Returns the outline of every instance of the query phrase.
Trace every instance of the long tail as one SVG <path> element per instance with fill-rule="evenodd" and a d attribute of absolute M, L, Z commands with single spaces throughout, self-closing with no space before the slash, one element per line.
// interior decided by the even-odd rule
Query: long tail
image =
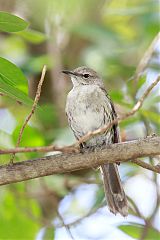
<path fill-rule="evenodd" d="M 122 185 L 119 175 L 117 165 L 115 164 L 106 164 L 101 166 L 102 174 L 103 174 L 103 178 L 105 193 L 109 209 L 110 209 L 110 211 L 114 213 L 114 214 L 119 213 L 123 216 L 127 216 L 128 214 L 128 208 L 127 199 L 124 191 Z"/>

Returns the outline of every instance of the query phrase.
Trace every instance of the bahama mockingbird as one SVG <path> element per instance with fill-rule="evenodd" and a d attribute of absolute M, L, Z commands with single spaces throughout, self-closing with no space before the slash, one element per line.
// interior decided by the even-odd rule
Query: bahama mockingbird
<path fill-rule="evenodd" d="M 69 93 L 67 97 L 66 106 L 66 112 L 68 119 L 69 124 L 76 138 L 79 139 L 83 136 L 89 132 L 100 128 L 116 119 L 117 115 L 115 111 L 114 106 L 108 94 L 105 89 L 104 84 L 102 80 L 95 71 L 87 67 L 79 67 L 71 71 L 66 70 L 62 73 L 68 74 L 71 78 L 73 84 L 73 88 Z M 106 198 L 110 211 L 115 214 L 119 213 L 124 216 L 128 216 L 128 208 L 127 199 L 124 191 L 122 185 L 119 175 L 118 171 L 117 164 L 107 163 L 109 164 L 102 165 L 101 168 L 102 173 Z M 118 124 L 114 124 L 111 129 L 100 135 L 95 136 L 86 142 L 82 144 L 83 150 L 88 149 L 93 149 L 98 146 L 102 146 L 113 143 L 118 143 L 120 140 Z"/>

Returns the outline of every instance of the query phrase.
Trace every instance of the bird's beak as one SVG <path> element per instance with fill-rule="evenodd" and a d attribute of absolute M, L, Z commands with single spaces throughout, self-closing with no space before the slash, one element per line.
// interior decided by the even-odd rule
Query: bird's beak
<path fill-rule="evenodd" d="M 74 72 L 66 70 L 63 70 L 62 73 L 69 75 L 76 75 Z"/>

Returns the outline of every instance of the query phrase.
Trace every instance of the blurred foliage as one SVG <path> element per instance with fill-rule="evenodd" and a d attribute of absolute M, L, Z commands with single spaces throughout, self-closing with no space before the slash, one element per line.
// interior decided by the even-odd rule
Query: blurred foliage
<path fill-rule="evenodd" d="M 28 25 L 28 23 L 22 19 L 14 15 L 10 14 L 6 12 L 0 12 L 0 30 L 6 32 L 16 32 L 24 30 Z"/>
<path fill-rule="evenodd" d="M 119 229 L 123 230 L 124 232 L 133 237 L 137 239 L 139 239 L 143 231 L 144 225 L 136 224 L 138 225 L 125 225 L 119 226 Z M 147 234 L 146 240 L 151 240 L 149 239 L 156 240 L 157 240 L 159 236 L 159 232 L 155 229 L 154 228 L 150 228 Z"/>
<path fill-rule="evenodd" d="M 33 102 L 28 96 L 27 94 L 28 92 L 28 87 L 27 80 L 19 68 L 18 68 L 13 64 L 7 60 L 3 58 L 0 58 L 0 89 L 1 93 L 6 94 L 10 97 L 14 99 L 27 105 L 32 106 Z"/>
<path fill-rule="evenodd" d="M 0 148 L 6 148 L 15 147 L 20 128 L 31 108 L 43 65 L 47 64 L 48 70 L 43 87 L 39 107 L 26 128 L 22 137 L 21 146 L 41 146 L 55 143 L 62 146 L 75 142 L 72 134 L 68 127 L 64 112 L 66 95 L 71 87 L 70 83 L 65 80 L 60 71 L 66 68 L 72 69 L 78 66 L 85 65 L 94 69 L 100 73 L 105 82 L 106 88 L 114 102 L 119 115 L 129 111 L 151 82 L 153 82 L 159 72 L 159 50 L 158 42 L 150 57 L 150 61 L 136 84 L 134 77 L 136 67 L 159 30 L 159 3 L 155 0 L 130 1 L 126 0 L 119 1 L 113 0 L 98 1 L 94 0 L 69 1 L 63 0 L 32 0 L 20 1 L 0 0 L 0 7 L 4 12 L 0 11 L 0 93 L 4 94 L 0 97 Z M 0 196 L 0 239 L 68 239 L 67 232 L 63 231 L 63 223 L 58 211 L 63 218 L 65 223 L 71 223 L 71 230 L 76 239 L 91 239 L 91 230 L 96 225 L 100 233 L 95 232 L 95 238 L 100 239 L 151 239 L 158 239 L 159 222 L 158 209 L 159 205 L 157 176 L 145 170 L 130 163 L 126 163 L 120 166 L 122 178 L 125 182 L 125 190 L 130 199 L 130 215 L 125 220 L 118 216 L 114 216 L 104 207 L 104 194 L 101 180 L 98 171 L 91 170 L 81 171 L 60 175 L 51 176 L 1 187 Z M 151 133 L 159 133 L 160 120 L 159 115 L 159 90 L 158 85 L 145 101 L 143 106 L 137 114 L 131 118 L 127 119 L 120 124 L 122 141 L 143 137 Z M 150 197 L 147 205 L 145 195 L 143 200 L 147 215 L 142 214 L 141 203 L 138 193 L 132 189 L 139 176 L 148 180 L 151 184 L 146 187 Z M 16 161 L 45 156 L 41 153 L 16 154 Z M 0 166 L 9 162 L 9 156 L 0 156 Z M 150 209 L 152 213 L 148 213 L 148 207 L 152 206 L 153 198 L 157 204 Z M 157 159 L 147 158 L 144 160 L 153 163 Z M 144 187 L 137 184 L 137 191 Z M 99 218 L 99 212 L 103 219 L 103 225 Z M 104 231 L 103 226 L 107 226 Z"/>

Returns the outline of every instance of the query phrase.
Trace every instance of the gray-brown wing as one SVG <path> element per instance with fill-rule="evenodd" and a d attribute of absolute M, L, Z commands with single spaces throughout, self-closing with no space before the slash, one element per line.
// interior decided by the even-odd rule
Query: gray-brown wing
<path fill-rule="evenodd" d="M 117 143 L 120 142 L 120 137 L 118 124 L 114 124 L 111 129 L 112 135 L 112 141 L 113 143 Z M 110 107 L 111 108 L 110 115 L 110 121 L 112 121 L 116 119 L 117 119 L 117 113 L 116 113 L 114 105 L 110 97 L 105 90 L 104 90 L 106 94 L 107 101 L 109 101 Z"/>

